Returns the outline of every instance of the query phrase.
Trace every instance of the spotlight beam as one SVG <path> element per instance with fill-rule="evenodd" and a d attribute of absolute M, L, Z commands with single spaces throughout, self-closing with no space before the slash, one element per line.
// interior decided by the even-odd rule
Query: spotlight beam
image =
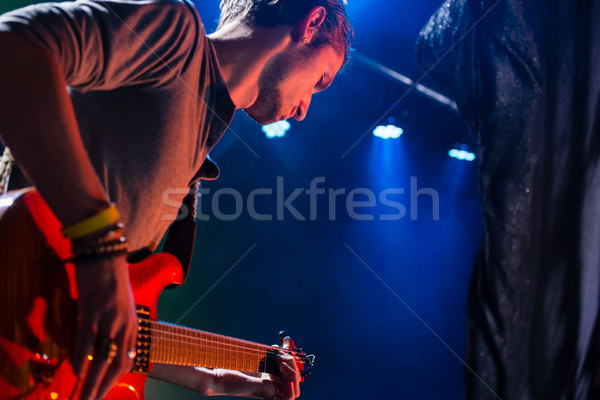
<path fill-rule="evenodd" d="M 440 93 L 421 84 L 415 84 L 415 81 L 400 73 L 378 62 L 356 52 L 353 52 L 352 58 L 375 71 L 404 85 L 409 87 L 414 86 L 415 89 L 423 95 L 433 101 L 449 108 L 458 114 L 459 112 L 457 105 L 454 101 Z"/>

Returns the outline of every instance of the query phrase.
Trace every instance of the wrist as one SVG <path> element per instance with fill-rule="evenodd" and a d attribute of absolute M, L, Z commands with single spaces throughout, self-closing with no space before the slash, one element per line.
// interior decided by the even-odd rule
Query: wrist
<path fill-rule="evenodd" d="M 261 379 L 260 385 L 260 389 L 259 390 L 255 395 L 257 398 L 268 399 L 270 400 L 273 396 L 277 394 L 275 383 L 268 379 Z"/>
<path fill-rule="evenodd" d="M 114 204 L 111 204 L 90 216 L 74 224 L 62 228 L 63 235 L 73 240 L 89 237 L 104 231 L 111 227 L 116 226 L 119 220 L 119 214 Z"/>
<path fill-rule="evenodd" d="M 123 224 L 116 224 L 105 228 L 98 232 L 71 241 L 71 245 L 72 261 L 78 264 L 94 262 L 117 257 L 124 256 L 128 253 L 128 246 L 126 238 L 122 235 L 123 229 Z"/>

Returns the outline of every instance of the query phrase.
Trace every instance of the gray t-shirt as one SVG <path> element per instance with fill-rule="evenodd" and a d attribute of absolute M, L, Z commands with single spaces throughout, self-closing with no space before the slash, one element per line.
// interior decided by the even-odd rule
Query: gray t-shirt
<path fill-rule="evenodd" d="M 86 149 L 111 201 L 117 203 L 132 250 L 158 242 L 177 215 L 179 207 L 192 181 L 198 178 L 216 178 L 219 170 L 207 157 L 208 152 L 220 138 L 233 117 L 235 110 L 222 76 L 213 46 L 207 38 L 197 12 L 191 4 L 183 0 L 131 1 L 85 1 L 49 3 L 31 6 L 0 16 L 0 31 L 11 31 L 46 48 L 57 60 L 65 75 Z"/>

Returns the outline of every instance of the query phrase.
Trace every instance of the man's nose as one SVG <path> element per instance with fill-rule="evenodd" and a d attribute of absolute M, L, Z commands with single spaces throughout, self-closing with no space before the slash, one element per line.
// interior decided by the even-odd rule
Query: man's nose
<path fill-rule="evenodd" d="M 294 116 L 295 120 L 301 121 L 305 118 L 311 101 L 312 96 L 308 96 L 307 98 L 301 101 L 298 107 Z"/>

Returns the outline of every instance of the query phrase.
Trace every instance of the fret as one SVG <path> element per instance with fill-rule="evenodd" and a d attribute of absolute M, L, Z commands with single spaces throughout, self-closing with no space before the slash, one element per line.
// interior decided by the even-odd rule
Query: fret
<path fill-rule="evenodd" d="M 197 352 L 196 352 L 198 360 L 195 364 L 199 366 L 204 365 L 202 361 L 202 355 L 206 354 L 206 352 L 204 349 L 204 343 L 202 340 L 202 332 L 198 331 L 197 332 L 197 336 L 199 345 L 198 348 Z"/>
<path fill-rule="evenodd" d="M 242 371 L 247 371 L 245 361 L 246 363 L 246 346 L 244 342 L 242 342 Z"/>
<path fill-rule="evenodd" d="M 240 355 L 241 355 L 240 360 L 240 370 L 243 371 L 244 371 L 244 360 L 245 356 L 244 351 L 244 344 L 242 340 L 241 339 L 238 343 Z"/>
<path fill-rule="evenodd" d="M 201 350 L 202 351 L 201 356 L 201 360 L 202 360 L 200 364 L 201 366 L 206 367 L 207 365 L 207 351 L 206 340 L 206 336 L 205 332 L 200 332 L 200 336 L 202 345 Z"/>
<path fill-rule="evenodd" d="M 165 363 L 167 358 L 166 351 L 167 351 L 167 347 L 163 346 L 161 342 L 160 343 L 160 338 L 163 334 L 161 330 L 159 329 L 158 331 L 153 334 L 153 340 L 154 346 L 160 349 L 161 356 L 160 361 L 161 359 L 161 362 Z"/>
<path fill-rule="evenodd" d="M 156 339 L 156 346 L 162 349 L 162 363 L 166 363 L 168 357 L 167 353 L 168 349 L 168 346 L 164 346 L 160 340 L 160 338 L 163 334 L 162 330 L 158 330 L 155 335 L 156 336 L 155 341 Z"/>
<path fill-rule="evenodd" d="M 162 361 L 166 363 L 168 359 L 168 357 L 167 350 L 168 352 L 168 347 L 164 345 L 161 338 L 164 334 L 163 331 L 159 330 L 156 335 L 155 339 L 157 347 L 161 348 L 162 352 Z"/>
<path fill-rule="evenodd" d="M 224 367 L 225 351 L 225 347 L 224 340 L 223 336 L 219 335 L 218 336 L 218 340 L 217 338 L 219 349 L 218 353 L 219 361 L 219 367 L 222 368 Z"/>
<path fill-rule="evenodd" d="M 213 334 L 203 331 L 155 322 L 153 321 L 151 338 L 152 344 L 151 361 L 157 363 L 196 366 L 211 368 L 219 368 L 249 372 L 277 373 L 278 369 L 274 357 L 277 353 L 273 347 L 222 335 Z"/>
<path fill-rule="evenodd" d="M 219 349 L 217 355 L 218 353 L 218 365 L 219 369 L 224 367 L 225 351 L 225 347 L 224 343 L 223 336 L 219 335 L 217 340 L 218 342 Z"/>
<path fill-rule="evenodd" d="M 260 351 L 259 346 L 255 344 L 250 345 L 252 346 L 254 350 L 251 359 L 251 369 L 254 373 L 255 372 L 258 370 L 258 362 Z"/>
<path fill-rule="evenodd" d="M 188 328 L 184 328 L 185 335 L 184 338 L 185 349 L 184 352 L 184 357 L 185 365 L 189 366 L 192 365 L 191 360 L 191 353 L 193 350 L 193 346 L 192 346 L 190 330 Z"/>
<path fill-rule="evenodd" d="M 218 336 L 213 334 L 211 337 L 211 341 L 213 349 L 213 368 L 218 368 L 219 362 L 219 347 Z"/>
<path fill-rule="evenodd" d="M 160 347 L 156 345 L 155 337 L 156 335 L 155 334 L 151 334 L 151 341 L 150 339 L 151 346 L 152 352 L 151 350 L 150 358 L 152 362 L 158 362 L 156 361 L 160 359 Z M 150 329 L 152 329 L 152 325 L 150 325 Z"/>
<path fill-rule="evenodd" d="M 154 349 L 156 350 L 151 353 L 154 353 L 154 357 L 152 357 L 152 361 L 155 362 L 159 362 L 158 360 L 162 361 L 163 357 L 163 348 L 157 344 L 157 338 L 158 334 L 153 332 L 152 331 L 151 337 L 152 335 L 151 341 L 153 350 Z M 153 327 L 153 325 L 150 326 Z"/>
<path fill-rule="evenodd" d="M 232 340 L 231 338 L 227 338 L 229 339 L 229 352 L 228 367 L 226 368 L 231 369 L 231 359 L 233 347 L 232 346 Z"/>
<path fill-rule="evenodd" d="M 169 339 L 173 337 L 177 334 L 177 325 L 176 327 L 175 325 L 170 327 L 169 332 L 164 341 L 170 348 L 172 350 L 170 360 L 169 358 L 169 363 L 171 364 L 175 364 L 178 357 L 179 348 L 178 344 Z"/>
<path fill-rule="evenodd" d="M 246 371 L 251 371 L 252 353 L 252 349 L 251 344 L 245 341 L 244 342 L 244 347 L 246 359 L 245 368 Z"/>
<path fill-rule="evenodd" d="M 178 349 L 176 345 L 174 345 L 170 339 L 175 334 L 176 330 L 176 326 L 170 326 L 168 330 L 167 329 L 167 333 L 163 339 L 163 343 L 168 346 L 170 350 L 168 360 L 169 364 L 175 364 L 175 361 L 177 357 L 177 353 Z"/>
<path fill-rule="evenodd" d="M 178 364 L 186 365 L 185 364 L 185 355 L 186 349 L 185 336 L 185 332 L 184 328 L 180 327 L 178 327 L 178 333 L 174 340 L 178 348 L 178 359 L 176 360 Z"/>
<path fill-rule="evenodd" d="M 245 359 L 246 359 L 245 366 L 245 371 L 251 371 L 251 367 L 252 353 L 250 344 L 248 342 L 244 341 Z"/>
<path fill-rule="evenodd" d="M 175 329 L 175 326 L 170 326 L 165 330 L 162 340 L 161 338 L 161 343 L 166 346 L 167 346 L 168 349 L 167 354 L 167 361 L 169 364 L 173 364 L 174 358 L 175 360 L 177 348 L 173 345 L 169 339 L 173 334 Z"/>
<path fill-rule="evenodd" d="M 170 342 L 171 346 L 174 350 L 171 361 L 172 364 L 177 364 L 180 359 L 181 353 L 181 343 L 177 342 L 179 335 L 180 328 L 176 326 L 173 326 L 170 331 L 168 338 L 165 342 Z"/>
<path fill-rule="evenodd" d="M 212 340 L 213 340 L 214 348 L 214 368 L 219 368 L 221 345 L 220 347 L 219 339 L 220 339 L 218 335 L 213 335 Z"/>
<path fill-rule="evenodd" d="M 214 340 L 211 334 L 210 339 L 210 367 L 213 368 L 214 368 L 214 349 L 215 351 L 214 344 Z"/>
<path fill-rule="evenodd" d="M 265 351 L 263 358 L 264 359 L 263 364 L 263 368 L 262 372 L 264 373 L 267 372 L 267 354 L 269 354 L 269 352 L 267 351 Z"/>
<path fill-rule="evenodd" d="M 257 360 L 259 352 L 259 349 L 257 345 L 253 343 L 250 344 L 250 345 L 252 349 L 251 362 L 251 371 L 256 372 L 257 370 Z"/>
<path fill-rule="evenodd" d="M 258 348 L 256 359 L 256 372 L 260 372 L 260 362 L 263 357 L 264 351 L 263 346 L 259 345 L 257 345 L 257 350 Z"/>
<path fill-rule="evenodd" d="M 225 342 L 225 336 L 221 336 L 221 368 L 225 368 L 226 364 L 225 365 L 225 361 L 227 358 L 227 353 L 229 353 L 230 349 Z"/>
<path fill-rule="evenodd" d="M 190 334 L 190 330 L 186 328 L 185 330 L 186 332 L 186 365 L 193 365 L 192 358 L 192 353 L 193 349 L 192 342 L 192 338 Z"/>
<path fill-rule="evenodd" d="M 184 339 L 184 335 L 182 335 L 182 328 L 177 326 L 175 329 L 174 334 L 170 335 L 171 340 L 170 341 L 171 345 L 176 349 L 174 358 L 173 363 L 176 364 L 183 364 L 184 349 L 185 347 Z"/>
<path fill-rule="evenodd" d="M 239 340 L 237 339 L 235 339 L 235 370 L 239 370 L 238 362 L 239 360 Z"/>
<path fill-rule="evenodd" d="M 185 341 L 186 340 L 185 329 L 180 327 L 178 329 L 178 334 L 175 339 L 176 344 L 177 343 L 179 351 L 178 358 L 178 363 L 185 365 L 185 360 L 187 344 Z"/>
<path fill-rule="evenodd" d="M 192 362 L 194 366 L 197 366 L 199 361 L 198 353 L 200 349 L 200 346 L 195 346 L 195 348 L 193 354 Z M 199 344 L 200 342 L 198 339 L 198 335 L 197 331 L 193 330 L 192 329 L 193 339 L 194 337 L 194 342 Z"/>

